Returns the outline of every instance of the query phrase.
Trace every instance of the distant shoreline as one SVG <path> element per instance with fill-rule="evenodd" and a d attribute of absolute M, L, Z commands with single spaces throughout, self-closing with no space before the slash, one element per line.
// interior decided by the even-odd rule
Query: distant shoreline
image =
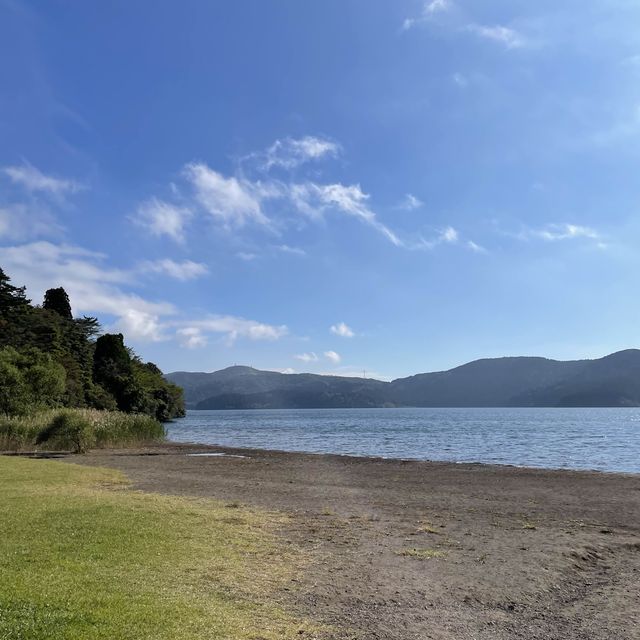
<path fill-rule="evenodd" d="M 250 447 L 231 446 L 193 442 L 184 442 L 167 439 L 164 443 L 157 445 L 161 448 L 166 446 L 173 454 L 173 447 L 177 448 L 177 453 L 185 449 L 185 455 L 193 455 L 220 454 L 220 458 L 227 456 L 244 457 L 255 455 L 309 456 L 352 459 L 375 462 L 415 463 L 419 464 L 440 466 L 469 467 L 474 468 L 479 467 L 494 468 L 498 470 L 505 469 L 516 469 L 537 472 L 591 474 L 631 477 L 636 476 L 640 479 L 640 471 L 614 471 L 594 469 L 583 469 L 563 467 L 552 467 L 482 462 L 469 460 L 453 461 L 433 459 L 405 458 L 386 456 L 377 456 L 343 453 L 336 453 Z"/>
<path fill-rule="evenodd" d="M 620 406 L 612 405 L 582 406 L 511 406 L 503 405 L 465 406 L 436 405 L 424 406 L 411 405 L 393 406 L 383 406 L 369 407 L 365 406 L 357 407 L 277 407 L 255 408 L 222 408 L 210 409 L 191 407 L 187 406 L 185 410 L 204 412 L 218 411 L 222 412 L 239 411 L 312 411 L 329 410 L 344 411 L 355 410 L 359 411 L 364 410 L 379 410 L 384 411 L 400 409 L 414 409 L 418 410 L 439 409 L 464 410 L 519 409 L 542 410 L 605 409 L 640 409 L 640 404 L 638 405 L 630 405 Z"/>

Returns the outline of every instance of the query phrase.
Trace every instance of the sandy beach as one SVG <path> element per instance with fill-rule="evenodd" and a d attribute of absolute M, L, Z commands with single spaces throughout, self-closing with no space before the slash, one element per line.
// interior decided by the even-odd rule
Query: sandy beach
<path fill-rule="evenodd" d="M 586 472 L 554 471 L 480 465 L 416 462 L 171 444 L 140 450 L 105 450 L 63 458 L 70 462 L 116 468 L 126 473 L 136 488 L 144 491 L 207 497 L 284 512 L 289 515 L 279 535 L 308 554 L 311 562 L 279 597 L 297 611 L 332 628 L 329 638 L 414 639 L 513 639 L 601 640 L 640 638 L 640 476 Z"/>

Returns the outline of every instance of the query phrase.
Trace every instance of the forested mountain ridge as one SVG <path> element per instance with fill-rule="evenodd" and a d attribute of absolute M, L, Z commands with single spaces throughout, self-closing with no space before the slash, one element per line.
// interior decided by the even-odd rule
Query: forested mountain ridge
<path fill-rule="evenodd" d="M 166 377 L 183 387 L 188 407 L 202 409 L 319 408 L 354 408 L 399 406 L 412 407 L 491 407 L 640 406 L 640 350 L 630 349 L 593 360 L 559 361 L 537 357 L 511 357 L 477 360 L 447 371 L 420 374 L 387 382 L 370 379 L 261 371 L 248 367 L 233 367 L 210 373 L 174 372 Z"/>
<path fill-rule="evenodd" d="M 144 363 L 125 344 L 122 334 L 100 334 L 99 321 L 92 317 L 73 318 L 70 299 L 62 287 L 47 290 L 42 306 L 33 305 L 26 295 L 25 288 L 14 286 L 7 275 L 0 268 L 0 414 L 11 415 L 30 413 L 40 409 L 60 407 L 110 409 L 133 413 L 145 413 L 163 422 L 184 414 L 182 389 L 165 379 L 159 368 L 152 363 Z"/>

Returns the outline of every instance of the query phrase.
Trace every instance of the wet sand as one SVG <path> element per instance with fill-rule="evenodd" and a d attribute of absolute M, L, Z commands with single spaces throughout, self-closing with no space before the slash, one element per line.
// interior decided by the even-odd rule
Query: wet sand
<path fill-rule="evenodd" d="M 202 496 L 290 513 L 290 519 L 278 534 L 310 555 L 308 567 L 282 596 L 295 609 L 316 620 L 333 626 L 329 638 L 414 639 L 507 639 L 585 640 L 640 639 L 640 475 L 538 470 L 484 465 L 415 462 L 169 444 L 142 450 L 99 451 L 86 455 L 65 457 L 71 462 L 120 468 L 140 490 L 181 495 Z M 189 453 L 221 453 L 225 456 L 193 456 Z"/>

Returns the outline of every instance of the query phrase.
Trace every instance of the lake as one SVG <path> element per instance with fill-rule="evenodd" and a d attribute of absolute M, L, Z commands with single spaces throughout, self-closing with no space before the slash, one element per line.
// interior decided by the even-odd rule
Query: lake
<path fill-rule="evenodd" d="M 187 416 L 168 425 L 169 438 L 174 441 L 240 447 L 406 459 L 504 464 L 533 467 L 632 472 L 640 472 L 640 408 L 581 408 L 559 409 L 524 408 L 459 408 L 453 409 L 404 408 L 400 409 L 334 409 L 223 411 L 188 411 Z"/>

